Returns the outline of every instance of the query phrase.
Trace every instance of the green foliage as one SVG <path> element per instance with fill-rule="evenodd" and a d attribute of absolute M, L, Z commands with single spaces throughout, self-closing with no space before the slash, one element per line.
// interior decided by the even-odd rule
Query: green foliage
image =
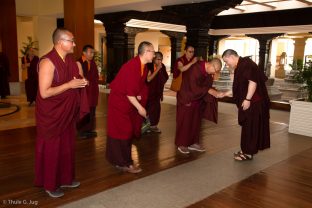
<path fill-rule="evenodd" d="M 98 67 L 102 67 L 103 63 L 102 57 L 100 52 L 98 51 L 94 51 L 94 57 L 93 58 L 95 62 Z"/>
<path fill-rule="evenodd" d="M 298 66 L 295 68 L 299 71 L 295 74 L 294 78 L 300 83 L 304 84 L 304 86 L 302 88 L 307 90 L 308 96 L 307 101 L 312 102 L 312 62 L 309 62 L 305 64 L 304 65 L 302 60 L 297 60 L 296 66 Z M 295 65 L 291 65 L 291 67 L 295 67 Z"/>
<path fill-rule="evenodd" d="M 38 41 L 33 41 L 31 36 L 27 36 L 27 38 L 28 42 L 24 42 L 22 43 L 23 45 L 22 49 L 20 49 L 20 52 L 24 55 L 22 56 L 26 56 L 30 48 L 32 48 L 36 50 L 38 50 L 37 44 L 38 46 Z"/>

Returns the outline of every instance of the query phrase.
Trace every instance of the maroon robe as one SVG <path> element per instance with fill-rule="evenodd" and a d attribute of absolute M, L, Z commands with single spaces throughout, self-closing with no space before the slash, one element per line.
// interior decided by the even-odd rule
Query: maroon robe
<path fill-rule="evenodd" d="M 173 78 L 177 78 L 181 72 L 178 68 L 178 62 L 181 62 L 183 65 L 184 66 L 188 64 L 192 61 L 194 57 L 193 57 L 189 60 L 187 59 L 185 53 L 184 55 L 176 60 L 173 70 Z"/>
<path fill-rule="evenodd" d="M 241 137 L 241 149 L 244 153 L 249 154 L 256 154 L 258 150 L 262 150 L 270 147 L 270 140 L 269 119 L 270 117 L 269 112 L 269 108 L 270 102 L 265 84 L 267 78 L 261 70 L 258 67 L 250 58 L 246 57 L 240 57 L 237 66 L 234 73 L 233 92 L 233 97 L 238 109 L 238 123 L 242 126 Z M 250 108 L 244 111 L 241 106 L 247 95 L 249 80 L 250 80 L 258 84 L 255 93 L 251 99 Z"/>
<path fill-rule="evenodd" d="M 0 52 L 0 97 L 3 98 L 10 94 L 10 90 L 8 77 L 10 76 L 9 60 L 8 59 L 6 55 L 2 52 Z"/>
<path fill-rule="evenodd" d="M 213 77 L 205 71 L 205 61 L 199 61 L 192 65 L 187 71 L 183 72 L 183 79 L 180 91 L 177 94 L 176 134 L 175 141 L 176 146 L 184 146 L 186 147 L 199 142 L 199 136 L 201 123 L 201 119 L 203 118 L 217 122 L 217 100 L 212 95 L 208 94 L 208 90 L 212 87 L 213 81 Z"/>
<path fill-rule="evenodd" d="M 37 66 L 39 61 L 39 57 L 38 56 L 34 56 L 32 60 L 29 62 L 31 66 L 27 67 L 27 78 L 25 81 L 25 88 L 27 99 L 28 102 L 32 102 L 36 100 L 37 93 L 38 89 L 38 79 Z M 21 59 L 24 60 L 24 58 Z M 24 65 L 23 61 L 22 62 Z"/>
<path fill-rule="evenodd" d="M 127 166 L 132 164 L 131 153 L 132 138 L 140 136 L 140 135 L 143 118 L 139 115 L 137 110 L 130 102 L 127 96 L 141 96 L 140 102 L 144 107 L 147 101 L 148 89 L 146 84 L 147 72 L 146 65 L 144 69 L 143 74 L 141 74 L 141 62 L 139 56 L 137 56 L 123 65 L 115 78 L 110 85 L 110 89 L 111 89 L 108 100 L 108 109 L 107 122 L 108 138 L 106 152 L 107 159 L 114 165 L 123 166 Z"/>
<path fill-rule="evenodd" d="M 156 126 L 159 122 L 161 109 L 161 104 L 159 103 L 163 100 L 163 96 L 164 86 L 168 79 L 168 75 L 164 64 L 162 64 L 162 67 L 152 80 L 148 83 L 148 91 L 147 110 L 147 114 L 149 117 L 152 126 Z M 147 64 L 147 67 L 153 74 L 154 70 L 154 65 L 152 62 L 151 64 Z"/>
<path fill-rule="evenodd" d="M 77 60 L 81 63 L 83 71 L 84 77 L 89 81 L 89 85 L 87 86 L 86 87 L 87 94 L 88 96 L 89 106 L 92 107 L 96 107 L 98 103 L 99 89 L 98 84 L 99 76 L 97 66 L 94 60 L 91 60 L 90 63 L 90 69 L 89 69 L 87 60 L 83 61 L 81 57 L 80 59 Z"/>
<path fill-rule="evenodd" d="M 89 64 L 87 60 L 85 60 L 84 61 L 82 57 L 78 59 L 78 62 L 82 65 L 83 73 L 84 77 L 89 81 L 89 85 L 86 86 L 86 90 L 88 98 L 88 102 L 90 107 L 90 113 L 82 119 L 80 121 L 78 125 L 78 129 L 81 131 L 91 131 L 95 129 L 95 123 L 96 123 L 95 119 L 95 115 L 96 107 L 98 103 L 99 91 L 98 82 L 99 78 L 97 66 L 94 60 L 91 60 Z"/>
<path fill-rule="evenodd" d="M 37 94 L 36 105 L 36 114 L 37 136 L 35 162 L 35 186 L 42 186 L 47 190 L 54 191 L 62 185 L 71 184 L 73 181 L 75 176 L 74 165 L 74 159 L 75 125 L 79 115 L 82 116 L 88 112 L 89 108 L 84 87 L 81 89 L 70 89 L 60 94 L 47 98 L 43 99 L 39 93 Z M 48 58 L 55 67 L 54 76 L 51 87 L 56 87 L 68 82 L 75 77 L 80 79 L 79 70 L 77 64 L 71 55 L 67 55 L 64 62 L 55 49 L 52 49 L 49 53 L 42 57 L 42 59 Z"/>

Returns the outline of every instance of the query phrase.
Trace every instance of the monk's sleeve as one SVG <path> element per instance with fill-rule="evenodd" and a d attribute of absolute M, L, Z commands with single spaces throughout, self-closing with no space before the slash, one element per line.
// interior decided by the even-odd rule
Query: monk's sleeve
<path fill-rule="evenodd" d="M 257 65 L 253 62 L 251 60 L 247 60 L 249 61 L 243 65 L 244 69 L 242 70 L 244 73 L 244 75 L 245 79 L 250 80 L 257 83 L 258 81 L 258 70 L 259 70 Z"/>

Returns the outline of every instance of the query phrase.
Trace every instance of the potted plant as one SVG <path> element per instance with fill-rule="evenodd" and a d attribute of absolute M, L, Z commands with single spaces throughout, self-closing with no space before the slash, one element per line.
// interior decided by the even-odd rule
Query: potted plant
<path fill-rule="evenodd" d="M 104 86 L 101 86 L 105 88 L 106 88 L 107 82 L 107 71 L 105 67 L 103 62 L 103 58 L 102 54 L 98 51 L 95 51 L 94 54 L 94 58 L 93 58 L 97 66 L 99 74 L 99 84 Z"/>
<path fill-rule="evenodd" d="M 294 100 L 290 101 L 291 109 L 290 113 L 289 130 L 290 133 L 293 133 L 307 136 L 312 137 L 312 81 L 312 62 L 309 62 L 303 65 L 304 64 L 297 64 L 297 71 L 294 77 L 296 81 L 303 84 L 302 89 L 304 91 L 304 95 L 303 99 L 299 100 Z"/>
<path fill-rule="evenodd" d="M 38 41 L 33 41 L 31 36 L 27 36 L 27 38 L 28 42 L 24 42 L 22 43 L 23 45 L 22 49 L 20 49 L 20 51 L 23 56 L 27 56 L 28 52 L 30 48 L 37 50 L 38 50 L 37 45 L 38 45 Z"/>

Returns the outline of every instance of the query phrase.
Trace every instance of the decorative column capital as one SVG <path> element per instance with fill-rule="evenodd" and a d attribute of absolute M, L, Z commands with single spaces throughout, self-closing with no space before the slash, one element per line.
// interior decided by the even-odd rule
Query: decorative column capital
<path fill-rule="evenodd" d="M 125 26 L 124 29 L 124 31 L 127 35 L 134 36 L 138 33 L 148 31 L 148 29 L 146 28 L 141 28 L 133 27 Z"/>
<path fill-rule="evenodd" d="M 183 37 L 184 37 L 186 33 L 182 32 L 178 32 L 172 31 L 161 30 L 160 32 L 168 36 L 169 36 L 169 38 L 183 39 Z"/>

